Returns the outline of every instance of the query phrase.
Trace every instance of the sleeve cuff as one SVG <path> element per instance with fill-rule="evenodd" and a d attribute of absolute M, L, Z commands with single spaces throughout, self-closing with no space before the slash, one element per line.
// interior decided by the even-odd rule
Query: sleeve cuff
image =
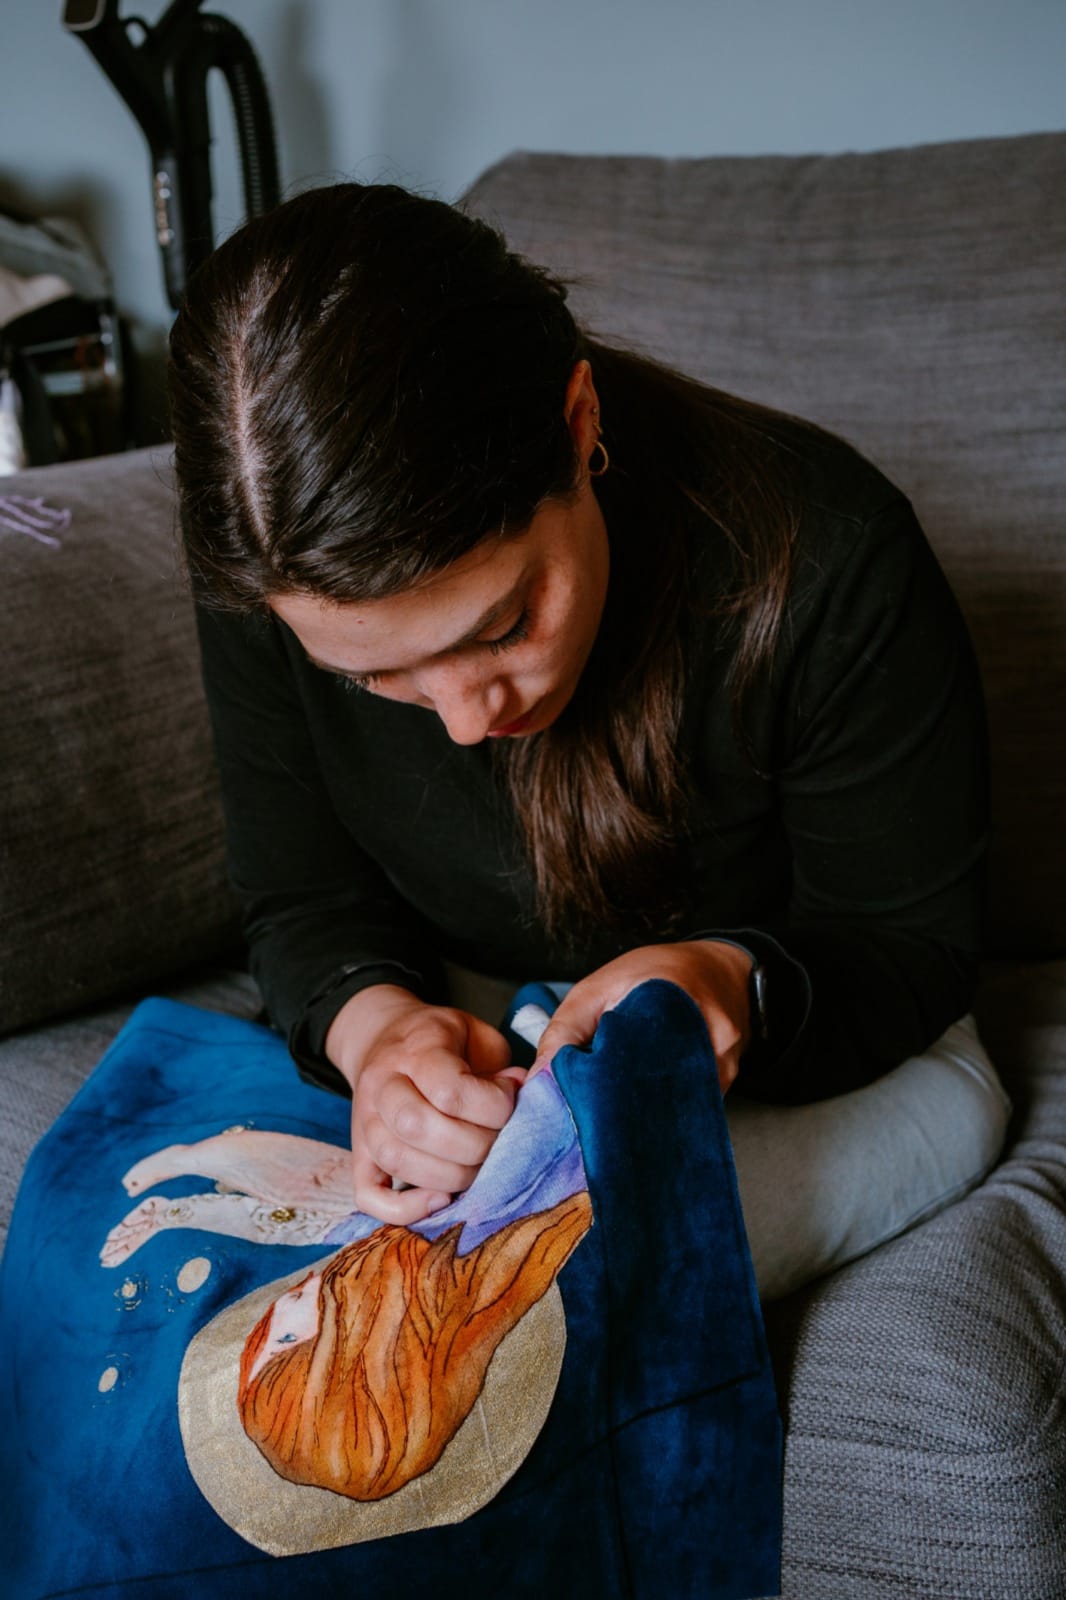
<path fill-rule="evenodd" d="M 289 1033 L 288 1046 L 300 1076 L 304 1081 L 351 1098 L 351 1089 L 343 1074 L 325 1055 L 325 1040 L 332 1022 L 342 1007 L 352 996 L 373 985 L 386 983 L 408 988 L 420 998 L 425 998 L 426 983 L 422 974 L 398 962 L 351 964 L 336 972 L 311 999 Z"/>

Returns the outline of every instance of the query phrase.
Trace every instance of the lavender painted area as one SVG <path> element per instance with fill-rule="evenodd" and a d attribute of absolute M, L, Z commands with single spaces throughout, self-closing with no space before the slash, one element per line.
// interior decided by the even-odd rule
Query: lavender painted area
<path fill-rule="evenodd" d="M 16 495 L 0 496 L 0 527 L 10 531 L 24 534 L 49 548 L 59 549 L 63 546 L 55 534 L 70 527 L 73 513 L 67 508 L 57 508 L 46 505 L 43 497 L 31 498 Z"/>
<path fill-rule="evenodd" d="M 563 1095 L 549 1067 L 536 1075 L 521 1088 L 512 1117 L 502 1130 L 471 1188 L 446 1208 L 410 1229 L 433 1240 L 457 1223 L 463 1223 L 457 1253 L 462 1256 L 514 1219 L 549 1209 L 588 1186 L 575 1125 Z M 339 1246 L 371 1235 L 382 1223 L 361 1213 L 355 1213 L 327 1233 L 324 1243 Z"/>

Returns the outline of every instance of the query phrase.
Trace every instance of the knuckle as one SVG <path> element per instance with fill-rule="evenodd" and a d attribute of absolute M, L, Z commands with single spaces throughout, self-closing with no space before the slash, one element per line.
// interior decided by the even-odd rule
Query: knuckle
<path fill-rule="evenodd" d="M 357 1079 L 354 1098 L 357 1102 L 372 1095 L 375 1086 L 391 1069 L 390 1057 L 378 1047 L 365 1061 Z"/>
<path fill-rule="evenodd" d="M 383 1133 L 374 1133 L 369 1136 L 367 1143 L 372 1158 L 381 1171 L 395 1175 L 400 1155 L 400 1146 Z"/>
<path fill-rule="evenodd" d="M 460 1024 L 462 1014 L 454 1007 L 439 1005 L 426 1008 L 421 1019 L 423 1026 L 439 1031 L 442 1027 L 450 1031 Z"/>
<path fill-rule="evenodd" d="M 436 1008 L 425 1008 L 404 1021 L 403 1044 L 405 1050 L 424 1044 L 427 1039 L 432 1039 L 437 1036 L 440 1024 L 436 1014 Z"/>
<path fill-rule="evenodd" d="M 476 1164 L 468 1169 L 473 1177 L 484 1162 L 496 1141 L 500 1130 L 496 1129 L 486 1129 L 481 1131 L 481 1137 L 476 1152 L 472 1157 Z"/>
<path fill-rule="evenodd" d="M 462 1120 L 465 1107 L 464 1085 L 458 1081 L 452 1081 L 442 1087 L 437 1097 L 437 1108 L 446 1116 L 455 1120 Z"/>
<path fill-rule="evenodd" d="M 415 1142 L 422 1133 L 424 1126 L 424 1118 L 418 1105 L 407 1104 L 399 1107 L 393 1116 L 392 1123 L 394 1133 L 405 1143 Z"/>

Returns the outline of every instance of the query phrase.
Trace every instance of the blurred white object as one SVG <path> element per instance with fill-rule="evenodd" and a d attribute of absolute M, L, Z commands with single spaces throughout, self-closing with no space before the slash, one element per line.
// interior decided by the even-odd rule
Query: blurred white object
<path fill-rule="evenodd" d="M 21 401 L 17 387 L 9 375 L 5 373 L 0 376 L 0 476 L 13 474 L 26 468 L 27 460 L 21 426 Z"/>
<path fill-rule="evenodd" d="M 511 1030 L 535 1049 L 539 1046 L 540 1040 L 550 1021 L 548 1014 L 537 1004 L 526 1004 L 519 1008 L 511 1022 Z"/>
<path fill-rule="evenodd" d="M 6 269 L 22 278 L 31 280 L 39 275 L 55 275 L 67 285 L 67 292 L 91 301 L 111 298 L 113 291 L 108 271 L 85 232 L 70 218 L 46 217 L 33 222 L 19 222 L 0 214 L 0 261 Z"/>
<path fill-rule="evenodd" d="M 54 273 L 43 273 L 27 277 L 19 275 L 0 263 L 0 327 L 35 309 L 68 296 L 72 293 L 71 286 L 65 279 Z"/>

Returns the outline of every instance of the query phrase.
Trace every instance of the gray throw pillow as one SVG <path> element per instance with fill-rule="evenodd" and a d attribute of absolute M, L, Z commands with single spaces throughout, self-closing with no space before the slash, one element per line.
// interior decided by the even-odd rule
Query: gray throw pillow
<path fill-rule="evenodd" d="M 135 991 L 192 962 L 213 957 L 234 943 L 233 909 L 225 874 L 222 816 L 191 608 L 181 575 L 176 534 L 176 502 L 166 449 L 47 467 L 0 479 L 0 905 L 0 1031 L 7 1032 L 122 992 Z"/>

